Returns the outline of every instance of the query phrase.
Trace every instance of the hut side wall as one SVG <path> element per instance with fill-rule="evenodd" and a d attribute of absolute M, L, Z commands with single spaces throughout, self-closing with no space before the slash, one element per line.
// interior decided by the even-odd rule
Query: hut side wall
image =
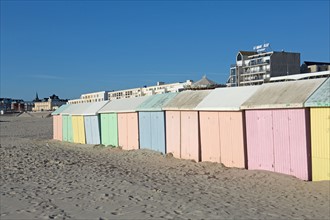
<path fill-rule="evenodd" d="M 118 147 L 118 128 L 117 113 L 102 113 L 101 115 L 100 113 L 101 137 L 101 143 L 106 146 L 110 146 L 109 145 L 113 146 Z"/>
<path fill-rule="evenodd" d="M 311 158 L 310 147 L 310 131 L 309 114 L 306 109 L 288 109 L 289 119 L 289 127 L 290 143 L 289 147 L 290 151 L 291 171 L 291 175 L 292 175 L 304 180 L 311 180 L 311 173 L 310 168 L 311 164 L 310 162 Z"/>
<path fill-rule="evenodd" d="M 57 119 L 56 115 L 53 115 L 52 120 L 53 118 L 53 139 L 57 140 Z"/>
<path fill-rule="evenodd" d="M 174 157 L 179 158 L 181 157 L 181 146 L 180 142 L 181 132 L 181 116 L 180 111 L 167 111 L 165 112 L 166 118 L 166 146 L 167 153 L 172 153 Z"/>
<path fill-rule="evenodd" d="M 181 158 L 184 159 L 190 159 L 194 160 L 197 162 L 201 161 L 200 160 L 200 156 L 199 139 L 199 125 L 198 112 L 196 111 L 182 111 L 181 114 Z"/>
<path fill-rule="evenodd" d="M 309 121 L 306 113 L 307 109 L 272 109 L 268 110 L 246 110 L 246 117 L 247 148 L 248 154 L 248 169 L 259 169 L 272 171 L 292 175 L 304 180 L 310 180 L 310 154 L 309 131 Z"/>
<path fill-rule="evenodd" d="M 63 137 L 62 132 L 62 116 L 60 115 L 55 116 L 57 117 L 57 140 L 62 140 L 62 135 Z"/>
<path fill-rule="evenodd" d="M 67 130 L 68 142 L 74 143 L 73 142 L 73 130 L 72 121 L 72 117 L 73 116 L 69 115 L 67 121 Z"/>
<path fill-rule="evenodd" d="M 202 161 L 208 161 L 222 163 L 228 167 L 232 167 L 245 168 L 245 152 L 243 122 L 243 112 L 200 112 L 200 126 L 201 148 L 201 154 Z"/>
<path fill-rule="evenodd" d="M 312 160 L 312 181 L 330 180 L 330 121 L 330 107 L 324 107 L 322 108 L 310 108 L 311 122 L 311 138 Z"/>
<path fill-rule="evenodd" d="M 73 142 L 73 138 L 72 123 L 72 116 L 64 115 L 62 117 L 62 140 L 68 142 Z"/>
<path fill-rule="evenodd" d="M 62 117 L 62 141 L 66 141 L 67 143 L 68 139 L 68 116 L 64 115 Z"/>
<path fill-rule="evenodd" d="M 59 115 L 53 115 L 53 139 L 58 140 L 62 140 L 62 117 Z"/>
<path fill-rule="evenodd" d="M 78 143 L 85 144 L 85 135 L 84 120 L 83 116 L 72 116 L 72 120 L 73 134 L 73 141 L 74 143 Z"/>
<path fill-rule="evenodd" d="M 127 114 L 123 113 L 118 113 L 118 138 L 119 146 L 123 148 L 121 149 L 128 149 L 128 141 L 127 124 Z"/>
<path fill-rule="evenodd" d="M 92 126 L 91 117 L 89 116 L 84 116 L 84 123 L 85 131 L 86 143 L 89 144 L 92 142 L 93 142 L 93 135 L 92 128 L 93 130 Z"/>
<path fill-rule="evenodd" d="M 220 138 L 219 117 L 219 113 L 217 112 L 200 112 L 200 116 L 199 118 L 200 124 L 200 128 L 201 150 L 201 160 L 203 161 L 207 161 L 220 163 L 221 162 L 220 145 Z"/>
<path fill-rule="evenodd" d="M 80 140 L 79 136 L 80 132 L 79 133 L 78 117 L 76 116 L 72 116 L 72 121 L 73 137 L 73 142 L 75 143 L 79 143 L 79 138 Z"/>
<path fill-rule="evenodd" d="M 140 148 L 143 149 L 148 149 L 152 150 L 152 146 L 151 139 L 152 135 L 151 130 L 151 113 L 149 112 L 139 112 L 139 128 Z"/>
<path fill-rule="evenodd" d="M 135 113 L 127 113 L 127 135 L 128 140 L 127 143 L 128 144 L 127 147 L 128 150 L 139 149 L 139 136 L 138 117 L 138 113 L 134 112 Z"/>
<path fill-rule="evenodd" d="M 161 152 L 165 155 L 165 129 L 164 112 L 139 112 L 139 128 L 140 148 L 143 149 L 148 149 L 157 151 Z"/>
<path fill-rule="evenodd" d="M 101 144 L 102 144 L 106 146 L 110 145 L 110 114 L 106 113 L 103 113 L 101 114 L 100 115 L 101 134 Z"/>
<path fill-rule="evenodd" d="M 164 112 L 151 112 L 151 143 L 152 149 L 160 152 L 164 154 L 166 153 L 165 138 L 165 118 Z"/>
<path fill-rule="evenodd" d="M 243 122 L 243 112 L 219 112 L 220 138 L 220 143 L 221 163 L 228 167 L 232 167 L 245 168 L 245 152 L 244 145 Z"/>
<path fill-rule="evenodd" d="M 248 165 L 248 169 L 252 170 L 255 169 L 261 169 L 263 170 L 274 171 L 274 165 L 273 142 L 273 134 L 271 124 L 272 126 L 272 111 L 262 110 L 246 110 L 246 135 L 247 143 Z"/>
<path fill-rule="evenodd" d="M 112 146 L 118 147 L 118 120 L 117 113 L 110 113 L 109 116 L 109 125 L 110 123 L 109 129 L 110 133 L 109 140 L 109 144 Z"/>
<path fill-rule="evenodd" d="M 121 149 L 128 150 L 139 149 L 139 139 L 138 118 L 138 113 L 133 112 L 135 113 L 118 113 L 118 127 L 119 145 L 123 148 Z"/>
<path fill-rule="evenodd" d="M 273 120 L 274 146 L 276 146 L 274 149 L 274 159 L 275 163 L 274 171 L 277 172 L 290 175 L 291 174 L 290 155 L 290 141 L 289 122 L 288 117 L 289 119 L 288 111 L 286 110 L 279 110 L 272 112 L 273 116 Z"/>
<path fill-rule="evenodd" d="M 84 116 L 84 121 L 86 136 L 86 143 L 89 144 L 100 144 L 100 137 L 99 122 L 98 117 L 97 115 L 93 115 L 91 116 Z"/>

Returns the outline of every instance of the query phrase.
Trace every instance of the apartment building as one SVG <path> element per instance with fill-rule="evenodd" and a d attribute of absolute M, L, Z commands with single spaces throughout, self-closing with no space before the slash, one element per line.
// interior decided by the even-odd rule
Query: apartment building
<path fill-rule="evenodd" d="M 102 91 L 98 92 L 95 92 L 81 95 L 81 99 L 85 100 L 85 102 L 97 102 L 107 100 L 108 96 L 108 91 Z"/>
<path fill-rule="evenodd" d="M 186 80 L 185 82 L 181 82 L 166 84 L 163 82 L 157 82 L 156 86 L 152 86 L 146 87 L 148 86 L 123 90 L 113 91 L 109 92 L 109 91 L 94 92 L 92 93 L 82 94 L 80 98 L 78 99 L 73 99 L 68 101 L 68 104 L 73 104 L 93 102 L 97 102 L 107 100 L 114 100 L 118 99 L 135 97 L 146 96 L 150 95 L 167 93 L 174 92 L 179 92 L 183 90 L 188 86 L 191 86 L 193 82 L 192 80 Z"/>
<path fill-rule="evenodd" d="M 102 91 L 98 92 L 94 92 L 80 95 L 80 99 L 73 99 L 68 101 L 68 104 L 75 104 L 84 103 L 97 102 L 101 101 L 108 100 L 108 91 Z"/>
<path fill-rule="evenodd" d="M 268 81 L 272 77 L 291 75 L 300 73 L 300 53 L 287 52 L 283 51 L 279 52 L 275 51 L 269 51 L 271 52 L 263 51 L 260 52 L 256 51 L 239 51 L 236 57 L 236 64 L 230 66 L 230 74 L 229 78 L 227 82 L 227 86 L 238 86 L 259 85 L 263 83 Z"/>
<path fill-rule="evenodd" d="M 113 100 L 117 99 L 135 97 L 152 95 L 159 94 L 174 92 L 179 92 L 185 89 L 186 86 L 188 86 L 192 85 L 193 81 L 191 80 L 186 80 L 185 82 L 181 82 L 166 84 L 163 82 L 157 82 L 156 86 L 142 87 L 124 90 L 109 92 L 108 95 L 108 100 Z"/>

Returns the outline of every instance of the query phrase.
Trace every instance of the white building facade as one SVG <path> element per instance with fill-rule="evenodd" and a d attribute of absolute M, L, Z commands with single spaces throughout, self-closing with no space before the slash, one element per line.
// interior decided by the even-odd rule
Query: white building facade
<path fill-rule="evenodd" d="M 187 86 L 188 86 L 192 85 L 193 81 L 191 80 L 186 80 L 186 81 L 182 83 L 180 82 L 176 83 L 166 84 L 163 82 L 157 82 L 156 86 L 142 87 L 124 90 L 109 92 L 108 95 L 108 100 L 112 100 L 124 98 L 129 98 L 133 97 L 146 96 L 152 95 L 159 94 L 174 92 L 179 92 L 183 90 Z"/>
<path fill-rule="evenodd" d="M 136 97 L 167 93 L 174 92 L 179 92 L 184 90 L 186 86 L 191 86 L 193 82 L 192 80 L 186 80 L 185 82 L 181 82 L 166 84 L 163 82 L 157 82 L 156 86 L 142 87 L 137 88 L 122 90 L 114 91 L 108 92 L 110 91 L 105 91 L 83 94 L 81 95 L 80 99 L 73 99 L 68 101 L 68 104 L 73 104 L 93 102 L 97 102 L 107 100 L 114 100 L 118 99 Z"/>
<path fill-rule="evenodd" d="M 273 51 L 267 52 L 264 50 L 260 51 L 239 51 L 236 57 L 236 64 L 230 66 L 230 76 L 227 82 L 227 86 L 238 86 L 259 85 L 264 83 L 268 81 L 272 77 L 291 75 L 300 73 L 300 53 L 288 52 L 281 51 L 279 52 Z"/>
<path fill-rule="evenodd" d="M 80 99 L 73 99 L 68 101 L 68 104 L 76 104 L 83 103 L 98 102 L 108 100 L 108 91 L 99 91 L 101 92 L 96 92 L 84 94 L 81 95 Z"/>

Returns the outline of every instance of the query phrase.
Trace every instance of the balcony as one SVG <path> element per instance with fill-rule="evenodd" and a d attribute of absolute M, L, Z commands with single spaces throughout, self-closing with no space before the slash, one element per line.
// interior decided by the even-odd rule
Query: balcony
<path fill-rule="evenodd" d="M 270 74 L 270 71 L 264 70 L 263 71 L 251 72 L 246 72 L 239 75 L 243 77 L 244 76 L 246 76 L 258 75 L 262 74 L 264 75 L 265 74 Z"/>
<path fill-rule="evenodd" d="M 270 64 L 270 60 L 261 61 L 257 60 L 250 60 L 248 64 L 243 66 L 243 68 L 257 67 L 260 66 L 268 65 Z"/>
<path fill-rule="evenodd" d="M 256 85 L 261 84 L 265 81 L 262 79 L 255 79 L 255 80 L 241 81 L 240 84 L 246 85 L 247 84 L 251 84 Z"/>

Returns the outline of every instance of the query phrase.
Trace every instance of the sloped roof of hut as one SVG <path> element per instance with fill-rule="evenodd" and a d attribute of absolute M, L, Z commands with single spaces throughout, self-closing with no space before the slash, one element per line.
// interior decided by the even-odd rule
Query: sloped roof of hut
<path fill-rule="evenodd" d="M 330 78 L 327 78 L 327 80 L 311 95 L 305 103 L 305 106 L 308 107 L 321 107 L 330 106 Z"/>
<path fill-rule="evenodd" d="M 325 80 L 324 78 L 320 78 L 316 79 L 312 79 L 293 81 L 273 83 L 262 84 L 256 92 L 246 101 L 241 105 L 241 109 L 263 109 L 286 108 L 299 108 L 304 107 L 304 103 Z"/>

